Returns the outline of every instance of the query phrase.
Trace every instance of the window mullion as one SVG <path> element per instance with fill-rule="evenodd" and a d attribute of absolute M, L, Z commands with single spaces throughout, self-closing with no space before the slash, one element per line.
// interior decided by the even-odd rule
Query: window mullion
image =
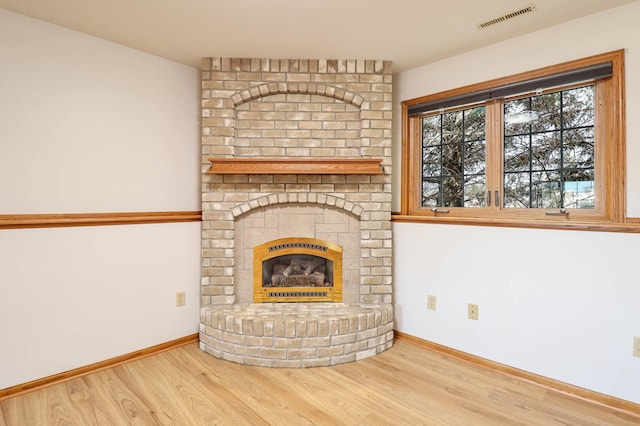
<path fill-rule="evenodd" d="M 407 158 L 408 161 L 411 165 L 409 169 L 410 173 L 409 182 L 418 182 L 419 184 L 414 187 L 412 186 L 411 191 L 407 191 L 407 204 L 408 208 L 413 209 L 419 208 L 422 196 L 422 166 L 422 148 L 420 117 L 413 117 L 409 119 L 411 124 L 410 133 L 410 139 L 412 142 L 412 148 L 409 152 L 414 155 Z"/>
<path fill-rule="evenodd" d="M 502 163 L 503 151 L 502 136 L 503 132 L 502 117 L 502 104 L 498 101 L 486 103 L 486 191 L 490 193 L 491 203 L 486 207 L 493 211 L 497 211 L 501 209 L 503 195 L 502 174 Z M 498 195 L 500 205 L 496 205 L 496 192 Z"/>

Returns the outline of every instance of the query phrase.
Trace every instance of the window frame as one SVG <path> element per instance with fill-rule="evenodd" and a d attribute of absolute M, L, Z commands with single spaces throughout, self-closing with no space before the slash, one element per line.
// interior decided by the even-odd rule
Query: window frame
<path fill-rule="evenodd" d="M 626 160 L 624 82 L 624 50 L 617 50 L 526 72 L 421 97 L 402 102 L 402 155 L 401 210 L 394 220 L 528 227 L 574 227 L 580 229 L 589 229 L 594 226 L 618 224 L 626 222 L 625 186 Z M 412 106 L 466 95 L 472 93 L 582 68 L 605 62 L 611 62 L 612 76 L 581 85 L 594 84 L 595 130 L 595 155 L 596 209 L 567 209 L 569 215 L 558 215 L 560 209 L 526 208 L 503 208 L 503 132 L 502 101 L 516 98 L 536 95 L 532 92 L 484 102 L 450 107 L 444 110 L 464 109 L 482 103 L 486 108 L 486 176 L 487 190 L 500 192 L 500 205 L 485 206 L 480 208 L 458 207 L 433 209 L 421 206 L 422 170 L 422 155 L 421 120 L 425 113 L 409 115 L 409 110 Z M 546 88 L 543 93 L 558 91 L 564 88 Z"/>

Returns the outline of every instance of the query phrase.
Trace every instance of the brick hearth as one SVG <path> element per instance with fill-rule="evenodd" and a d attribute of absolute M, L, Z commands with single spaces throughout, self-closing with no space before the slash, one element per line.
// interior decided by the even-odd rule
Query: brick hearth
<path fill-rule="evenodd" d="M 389 335 L 393 334 L 392 310 L 390 305 L 380 306 L 365 306 L 330 303 L 265 303 L 248 305 L 233 305 L 229 307 L 204 310 L 203 318 L 204 331 L 201 335 L 207 352 L 219 358 L 244 364 L 268 367 L 308 367 L 329 366 L 355 361 L 378 354 L 381 348 L 388 345 Z"/>

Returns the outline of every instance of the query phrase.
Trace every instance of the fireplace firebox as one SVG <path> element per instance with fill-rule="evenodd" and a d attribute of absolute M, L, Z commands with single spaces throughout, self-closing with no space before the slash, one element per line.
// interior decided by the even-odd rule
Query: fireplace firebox
<path fill-rule="evenodd" d="M 311 238 L 287 238 L 271 241 L 254 247 L 254 286 L 253 299 L 254 303 L 273 302 L 342 302 L 342 248 L 334 243 Z"/>

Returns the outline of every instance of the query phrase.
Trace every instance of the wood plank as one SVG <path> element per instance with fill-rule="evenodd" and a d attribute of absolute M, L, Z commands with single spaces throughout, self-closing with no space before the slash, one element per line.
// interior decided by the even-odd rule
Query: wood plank
<path fill-rule="evenodd" d="M 368 158 L 295 158 L 285 157 L 281 158 L 223 157 L 214 157 L 208 159 L 212 164 L 208 173 L 213 174 L 299 174 L 307 175 L 320 174 L 333 174 L 374 175 L 383 174 L 384 170 L 381 166 L 382 159 Z"/>
<path fill-rule="evenodd" d="M 63 382 L 67 380 L 73 379 L 108 368 L 146 357 L 184 345 L 198 341 L 199 337 L 198 332 L 184 337 L 119 356 L 74 369 L 35 380 L 8 388 L 0 389 L 0 401 L 6 398 L 12 397 L 25 392 Z"/>
<path fill-rule="evenodd" d="M 627 411 L 640 416 L 640 405 L 593 391 L 569 384 L 545 377 L 486 359 L 412 336 L 401 332 L 395 331 L 396 338 L 402 339 L 427 349 L 451 356 L 470 363 L 476 366 L 489 369 L 493 371 L 503 373 L 511 377 L 530 382 L 557 392 L 570 395 L 574 397 L 583 398 L 592 402 Z"/>
<path fill-rule="evenodd" d="M 238 424 L 264 425 L 277 424 L 313 425 L 321 424 L 342 425 L 368 424 L 423 425 L 528 425 L 533 424 L 638 425 L 640 416 L 578 398 L 465 361 L 400 339 L 391 349 L 377 356 L 339 366 L 298 369 L 252 367 L 217 359 L 201 351 L 194 342 L 148 357 L 59 384 L 0 401 L 0 425 L 29 424 Z"/>

